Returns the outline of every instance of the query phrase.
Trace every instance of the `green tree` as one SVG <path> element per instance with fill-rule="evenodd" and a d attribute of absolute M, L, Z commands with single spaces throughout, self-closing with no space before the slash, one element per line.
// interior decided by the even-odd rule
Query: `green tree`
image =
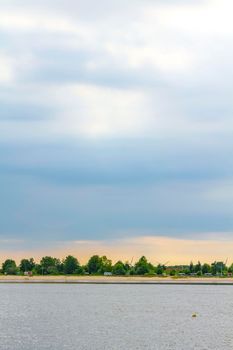
<path fill-rule="evenodd" d="M 211 273 L 214 275 L 216 275 L 217 272 L 216 261 L 215 262 L 211 264 Z"/>
<path fill-rule="evenodd" d="M 16 275 L 18 271 L 16 264 L 16 262 L 15 261 L 11 259 L 7 259 L 2 265 L 2 270 L 4 274 L 12 275 Z"/>
<path fill-rule="evenodd" d="M 126 272 L 127 273 L 129 273 L 131 269 L 131 266 L 129 262 L 127 260 L 124 265 Z"/>
<path fill-rule="evenodd" d="M 112 261 L 105 256 L 102 256 L 101 258 L 101 262 L 99 272 L 103 274 L 105 272 L 111 272 L 112 270 Z"/>
<path fill-rule="evenodd" d="M 166 267 L 164 265 L 158 264 L 158 266 L 156 268 L 156 272 L 158 275 L 162 275 L 166 270 Z"/>
<path fill-rule="evenodd" d="M 148 262 L 145 256 L 143 256 L 138 260 L 140 261 L 136 262 L 135 267 L 135 273 L 138 275 L 143 275 L 147 273 L 152 272 L 153 268 L 152 264 L 148 263 Z"/>
<path fill-rule="evenodd" d="M 41 273 L 44 274 L 59 274 L 57 273 L 61 272 L 61 263 L 59 259 L 50 256 L 46 256 L 42 258 L 40 262 L 41 269 Z"/>
<path fill-rule="evenodd" d="M 32 258 L 28 259 L 22 259 L 20 263 L 19 268 L 21 272 L 25 272 L 32 271 L 34 269 L 35 265 L 34 259 Z"/>
<path fill-rule="evenodd" d="M 39 275 L 42 274 L 42 269 L 40 264 L 35 264 L 35 267 L 33 269 L 33 274 Z"/>
<path fill-rule="evenodd" d="M 114 275 L 125 275 L 126 273 L 126 269 L 124 263 L 122 261 L 118 261 L 113 267 L 112 271 Z"/>
<path fill-rule="evenodd" d="M 189 272 L 192 273 L 194 272 L 194 266 L 192 261 L 191 260 L 189 267 Z"/>
<path fill-rule="evenodd" d="M 88 262 L 87 265 L 88 272 L 91 274 L 95 274 L 100 272 L 102 265 L 102 261 L 101 257 L 97 256 L 99 255 L 95 255 L 91 257 Z"/>
<path fill-rule="evenodd" d="M 170 276 L 175 276 L 176 274 L 176 270 L 174 269 L 173 268 L 170 272 Z"/>
<path fill-rule="evenodd" d="M 78 269 L 80 266 L 80 265 L 77 259 L 74 257 L 70 255 L 66 257 L 63 263 L 63 267 L 65 275 L 66 274 L 72 274 L 77 273 Z"/>
<path fill-rule="evenodd" d="M 201 274 L 202 272 L 202 266 L 199 260 L 198 263 L 195 265 L 194 270 L 196 273 Z"/>
<path fill-rule="evenodd" d="M 231 264 L 231 265 L 228 269 L 229 274 L 230 273 L 233 273 L 233 264 Z"/>
<path fill-rule="evenodd" d="M 183 271 L 182 272 L 186 274 L 184 275 L 189 275 L 190 272 L 189 267 L 183 267 Z"/>
<path fill-rule="evenodd" d="M 202 272 L 203 274 L 208 273 L 212 272 L 211 271 L 211 266 L 209 264 L 205 263 L 204 263 L 202 267 Z"/>
<path fill-rule="evenodd" d="M 216 262 L 215 260 L 215 262 L 211 264 L 211 270 L 212 274 L 217 275 L 222 275 L 227 272 L 227 270 L 226 265 L 222 262 Z"/>

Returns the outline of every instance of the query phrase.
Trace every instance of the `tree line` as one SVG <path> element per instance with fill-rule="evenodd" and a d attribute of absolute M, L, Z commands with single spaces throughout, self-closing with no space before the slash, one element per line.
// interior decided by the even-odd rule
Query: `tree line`
<path fill-rule="evenodd" d="M 37 264 L 33 258 L 21 260 L 19 266 L 13 259 L 8 259 L 3 262 L 0 273 L 8 275 L 22 275 L 26 274 L 41 275 L 102 275 L 106 274 L 113 275 L 146 275 L 151 276 L 155 275 L 162 276 L 206 276 L 210 275 L 217 276 L 227 276 L 233 274 L 233 264 L 228 267 L 222 262 L 213 262 L 211 265 L 206 263 L 202 264 L 199 262 L 196 264 L 191 263 L 188 265 L 166 266 L 163 264 L 154 265 L 148 261 L 144 255 L 134 264 L 127 262 L 118 261 L 114 264 L 105 256 L 93 255 L 85 265 L 81 265 L 76 257 L 69 255 L 62 261 L 54 257 L 46 256 L 41 259 Z"/>

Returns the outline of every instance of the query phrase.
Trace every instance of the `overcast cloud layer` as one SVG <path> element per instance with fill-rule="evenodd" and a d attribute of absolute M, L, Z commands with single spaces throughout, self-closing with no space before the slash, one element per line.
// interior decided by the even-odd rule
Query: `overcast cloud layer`
<path fill-rule="evenodd" d="M 233 30 L 232 17 L 233 5 L 230 0 L 188 1 L 110 0 L 45 0 L 35 1 L 2 0 L 0 4 L 0 123 L 0 239 L 4 248 L 14 247 L 18 239 L 27 247 L 33 247 L 41 241 L 104 240 L 140 236 L 167 236 L 192 240 L 212 237 L 233 239 L 233 114 L 232 91 Z"/>

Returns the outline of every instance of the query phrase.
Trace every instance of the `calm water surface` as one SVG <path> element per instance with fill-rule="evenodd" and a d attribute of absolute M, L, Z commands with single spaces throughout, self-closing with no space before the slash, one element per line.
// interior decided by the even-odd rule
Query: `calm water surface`
<path fill-rule="evenodd" d="M 153 349 L 163 350 L 167 349 L 188 350 L 197 349 L 224 350 L 233 348 L 233 286 L 193 286 L 129 285 L 0 285 L 0 350 L 7 350 L 59 350 L 66 349 L 109 350 L 114 349 L 118 350 Z M 199 313 L 195 319 L 191 317 L 194 312 Z"/>

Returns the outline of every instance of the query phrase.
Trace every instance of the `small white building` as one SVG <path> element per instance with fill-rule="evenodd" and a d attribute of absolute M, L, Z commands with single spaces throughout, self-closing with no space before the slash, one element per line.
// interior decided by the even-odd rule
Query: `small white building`
<path fill-rule="evenodd" d="M 104 272 L 104 276 L 112 276 L 112 273 L 110 272 Z"/>

